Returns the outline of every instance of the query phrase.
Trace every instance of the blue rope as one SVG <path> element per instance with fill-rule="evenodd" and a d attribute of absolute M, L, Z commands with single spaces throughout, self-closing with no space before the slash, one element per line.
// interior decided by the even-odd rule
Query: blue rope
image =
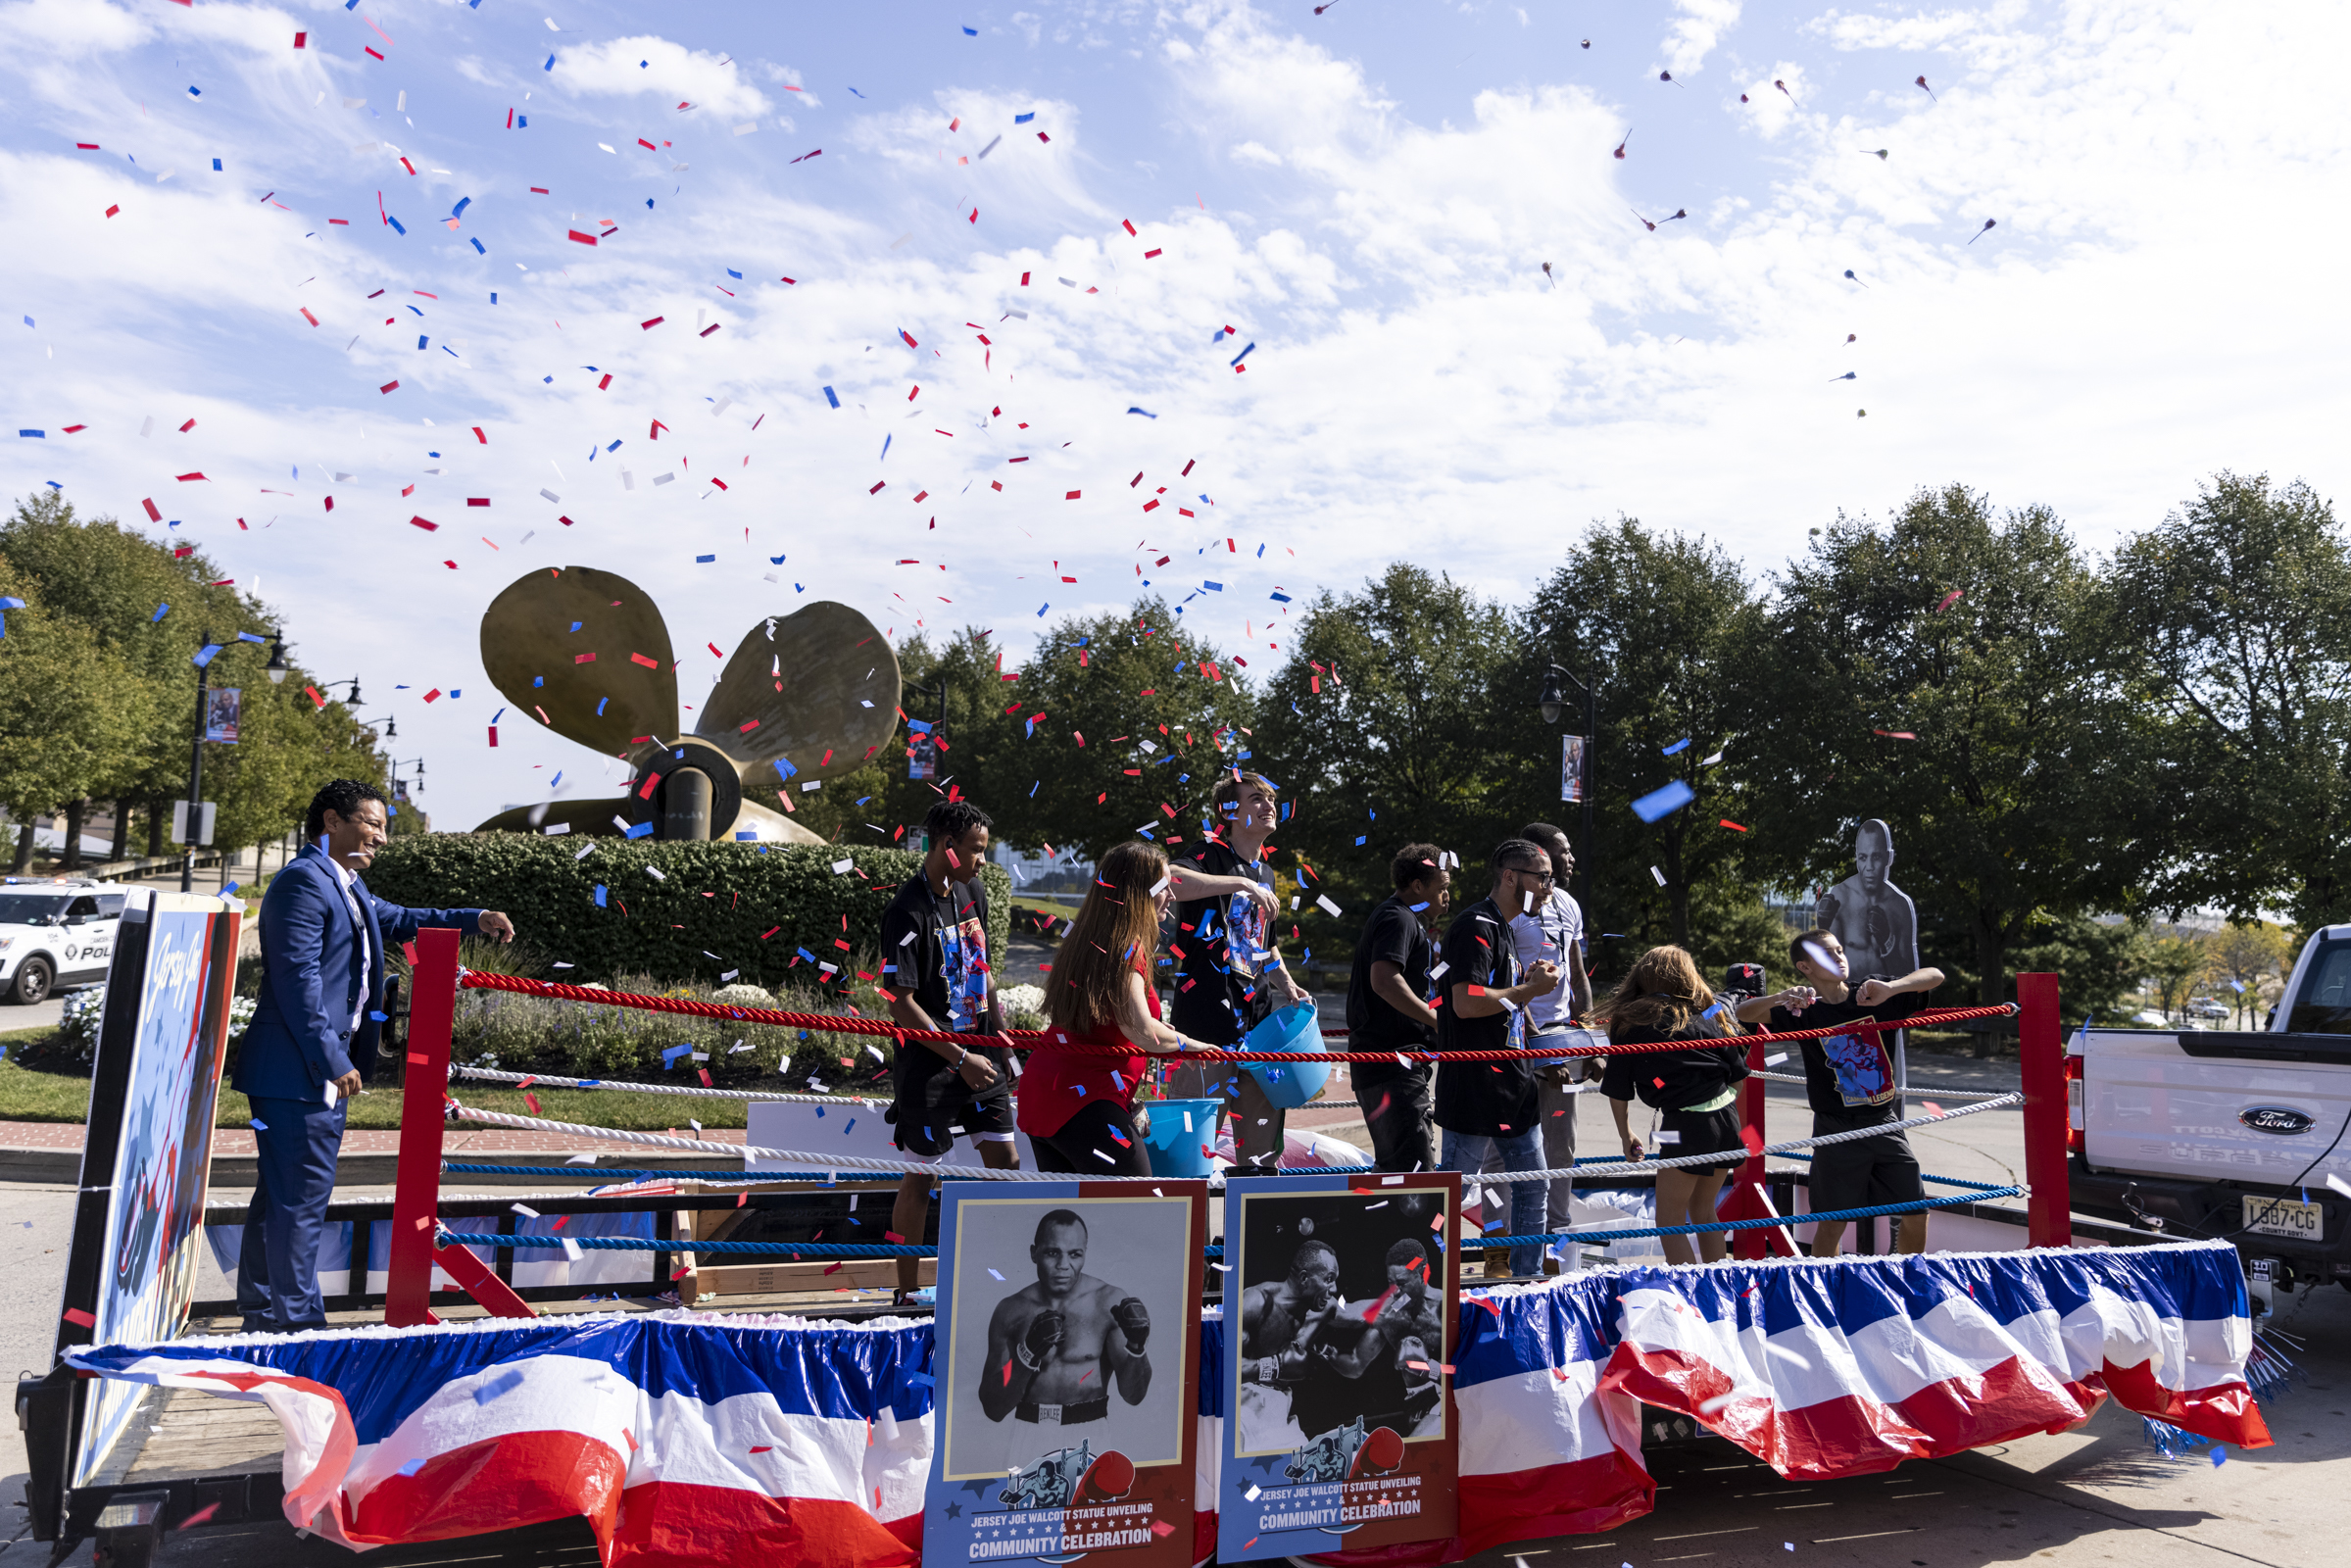
<path fill-rule="evenodd" d="M 1558 1233 L 1525 1236 L 1465 1238 L 1464 1247 L 1512 1247 L 1544 1245 L 1561 1241 L 1587 1243 L 1749 1229 L 1828 1221 L 1845 1221 L 1918 1212 L 1976 1201 L 1975 1196 L 1960 1196 L 1914 1202 L 1770 1218 L 1603 1232 Z M 936 1248 L 906 1245 L 858 1244 L 656 1241 L 619 1237 L 579 1237 L 567 1239 L 585 1250 L 799 1255 L 821 1257 L 936 1257 Z M 563 1248 L 566 1239 L 550 1235 L 510 1236 L 446 1233 L 439 1238 L 443 1245 L 552 1250 Z M 1994 1189 L 1993 1196 L 2021 1196 L 2023 1188 Z M 1205 1254 L 1221 1258 L 1225 1249 L 1209 1246 Z"/>

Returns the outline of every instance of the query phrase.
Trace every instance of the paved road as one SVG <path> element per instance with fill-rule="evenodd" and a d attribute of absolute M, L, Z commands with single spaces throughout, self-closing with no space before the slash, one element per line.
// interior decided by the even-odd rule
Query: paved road
<path fill-rule="evenodd" d="M 62 1020 L 65 993 L 57 993 L 37 1004 L 25 1005 L 12 1002 L 0 1003 L 0 1034 L 23 1030 L 55 1028 Z"/>

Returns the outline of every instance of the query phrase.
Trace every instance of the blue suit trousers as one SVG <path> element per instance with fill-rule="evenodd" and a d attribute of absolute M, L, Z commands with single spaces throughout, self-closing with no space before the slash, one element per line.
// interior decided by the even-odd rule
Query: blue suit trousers
<path fill-rule="evenodd" d="M 258 1097 L 251 1100 L 260 1168 L 245 1226 L 238 1269 L 238 1303 L 248 1332 L 290 1332 L 326 1326 L 318 1264 L 348 1103 L 340 1100 L 330 1109 L 321 1099 L 301 1100 Z"/>

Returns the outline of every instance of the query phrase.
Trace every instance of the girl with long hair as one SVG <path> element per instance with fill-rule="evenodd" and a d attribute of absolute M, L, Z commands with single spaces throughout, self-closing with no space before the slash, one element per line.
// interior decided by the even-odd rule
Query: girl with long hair
<path fill-rule="evenodd" d="M 1048 1041 L 1031 1052 L 1019 1088 L 1017 1125 L 1030 1139 L 1039 1170 L 1087 1176 L 1151 1175 L 1133 1105 L 1149 1067 L 1148 1055 L 1210 1049 L 1164 1024 L 1151 978 L 1158 948 L 1160 919 L 1171 899 L 1165 853 L 1150 843 L 1126 842 L 1104 854 L 1071 929 L 1062 940 L 1048 984 Z M 1124 1057 L 1055 1048 L 1054 1041 L 1128 1048 Z"/>
<path fill-rule="evenodd" d="M 1660 1112 L 1657 1157 L 1720 1153 L 1724 1161 L 1656 1171 L 1657 1226 L 1665 1227 L 1713 1222 L 1717 1198 L 1727 1175 L 1746 1158 L 1736 1086 L 1749 1071 L 1730 1007 L 1716 999 L 1689 954 L 1679 947 L 1661 945 L 1638 959 L 1603 1008 L 1612 1047 L 1690 1042 L 1686 1050 L 1612 1054 L 1602 1082 L 1628 1160 L 1641 1160 L 1644 1147 L 1629 1128 L 1626 1104 L 1636 1098 Z M 1701 1232 L 1694 1252 L 1689 1236 L 1662 1237 L 1668 1263 L 1715 1262 L 1726 1256 L 1726 1232 Z"/>

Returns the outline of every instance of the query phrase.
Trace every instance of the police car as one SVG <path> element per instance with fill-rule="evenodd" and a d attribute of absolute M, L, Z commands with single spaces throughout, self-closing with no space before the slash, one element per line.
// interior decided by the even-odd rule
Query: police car
<path fill-rule="evenodd" d="M 0 998 L 25 1005 L 41 1002 L 57 989 L 104 982 L 114 951 L 125 894 L 101 890 L 101 885 L 84 879 L 6 880 L 0 883 Z"/>

